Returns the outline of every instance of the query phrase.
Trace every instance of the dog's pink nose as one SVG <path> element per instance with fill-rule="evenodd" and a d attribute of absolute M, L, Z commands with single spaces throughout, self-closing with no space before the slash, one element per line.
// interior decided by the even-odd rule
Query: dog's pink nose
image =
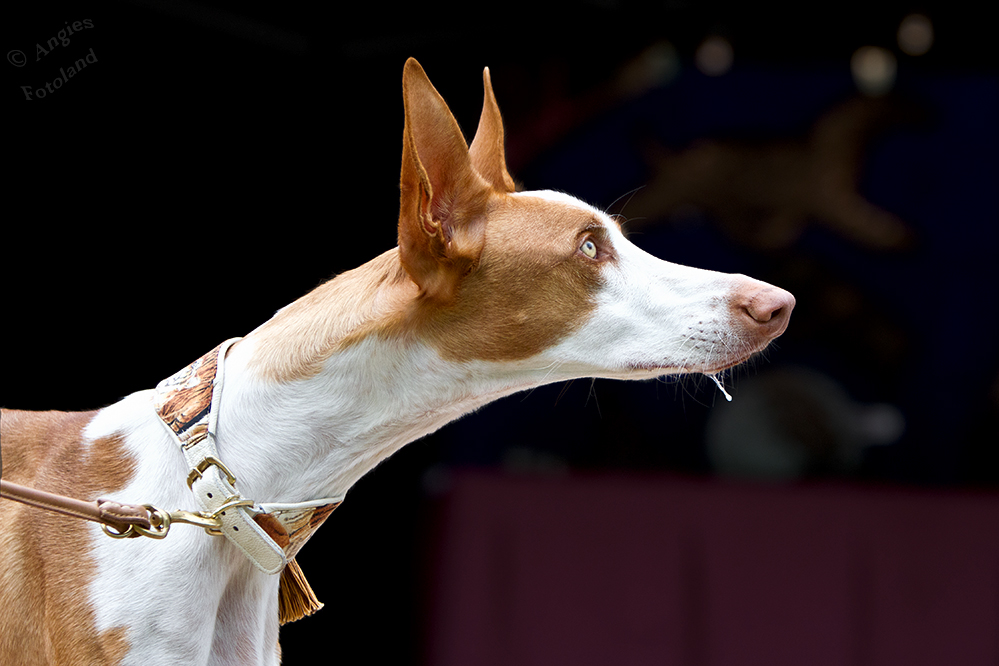
<path fill-rule="evenodd" d="M 758 333 L 769 338 L 775 338 L 784 332 L 788 324 L 791 312 L 795 304 L 795 300 L 792 294 L 782 289 L 767 284 L 754 289 L 743 291 L 737 307 L 752 320 L 751 324 Z"/>

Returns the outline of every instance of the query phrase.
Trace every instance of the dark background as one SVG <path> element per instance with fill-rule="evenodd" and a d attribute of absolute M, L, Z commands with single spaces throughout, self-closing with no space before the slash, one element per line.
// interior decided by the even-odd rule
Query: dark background
<path fill-rule="evenodd" d="M 787 334 L 761 359 L 725 378 L 739 405 L 758 387 L 773 399 L 745 422 L 796 446 L 798 465 L 741 471 L 786 482 L 822 478 L 882 484 L 993 488 L 999 479 L 995 426 L 999 413 L 996 119 L 999 115 L 994 28 L 974 12 L 950 3 L 811 4 L 790 9 L 689 2 L 504 3 L 502 11 L 469 5 L 401 10 L 373 4 L 325 6 L 140 1 L 113 3 L 39 3 L 26 15 L 4 8 L 3 51 L 24 51 L 24 67 L 2 62 L 4 111 L 3 358 L 0 404 L 11 408 L 76 410 L 99 407 L 158 382 L 226 338 L 244 334 L 318 283 L 395 245 L 402 121 L 401 72 L 407 56 L 417 57 L 467 133 L 474 131 L 481 103 L 481 70 L 488 65 L 506 124 L 509 168 L 526 189 L 561 189 L 631 220 L 632 239 L 666 260 L 760 277 L 794 292 L 799 302 Z M 480 466 L 515 474 L 654 469 L 706 477 L 725 467 L 707 446 L 712 415 L 727 407 L 711 382 L 695 377 L 637 384 L 578 381 L 507 398 L 410 446 L 364 479 L 300 558 L 326 610 L 282 631 L 287 664 L 308 644 L 409 664 L 419 660 L 436 498 L 451 466 Z M 840 104 L 855 99 L 891 108 L 884 122 L 854 136 L 858 195 L 901 219 L 906 241 L 877 248 L 812 215 L 787 240 L 766 244 L 763 231 L 774 211 L 740 209 L 729 221 L 703 205 L 629 211 L 631 193 L 655 179 L 657 159 L 714 138 L 756 157 L 806 139 L 811 125 Z M 890 93 L 875 99 L 859 95 L 849 64 L 856 49 L 881 45 L 897 58 L 897 79 Z M 894 38 L 900 20 L 916 10 L 932 18 L 936 40 L 925 56 L 904 55 Z M 714 33 L 732 44 L 735 64 L 722 76 L 707 76 L 694 65 L 699 44 Z M 46 97 L 27 100 L 21 86 L 37 89 L 88 53 L 97 59 Z M 36 46 L 82 18 L 94 24 L 37 61 Z M 792 187 L 794 168 L 777 168 L 765 186 L 778 193 Z M 878 447 L 863 416 L 873 404 L 882 420 Z"/>

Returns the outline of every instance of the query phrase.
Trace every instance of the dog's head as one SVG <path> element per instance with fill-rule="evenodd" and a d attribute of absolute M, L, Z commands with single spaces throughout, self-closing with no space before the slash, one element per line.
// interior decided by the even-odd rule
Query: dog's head
<path fill-rule="evenodd" d="M 745 360 L 785 330 L 794 301 L 790 293 L 742 276 L 721 274 L 667 263 L 647 254 L 627 240 L 616 220 L 572 197 L 554 192 L 516 192 L 504 161 L 502 122 L 486 69 L 484 106 L 476 135 L 469 149 L 452 114 L 416 60 L 409 60 L 404 72 L 405 124 L 399 226 L 400 255 L 404 268 L 422 292 L 416 304 L 428 339 L 445 357 L 457 360 L 518 361 L 539 357 L 573 375 L 629 378 L 683 372 L 715 372 Z"/>
<path fill-rule="evenodd" d="M 573 376 L 645 377 L 684 372 L 716 372 L 746 360 L 785 330 L 794 301 L 790 293 L 744 276 L 723 274 L 666 263 L 644 252 L 626 239 L 619 224 L 602 212 L 570 196 L 552 192 L 517 192 L 505 164 L 502 122 L 486 69 L 484 107 L 470 149 L 449 109 L 415 59 L 408 60 L 403 74 L 405 117 L 398 246 L 403 267 L 421 292 L 414 306 L 423 337 L 447 359 L 507 362 L 528 361 L 547 371 L 557 367 L 551 379 Z"/>

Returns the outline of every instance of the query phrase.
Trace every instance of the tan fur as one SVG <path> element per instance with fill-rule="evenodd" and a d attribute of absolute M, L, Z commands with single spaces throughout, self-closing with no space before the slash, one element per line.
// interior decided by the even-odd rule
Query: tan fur
<path fill-rule="evenodd" d="M 404 68 L 403 87 L 405 119 L 400 187 L 399 246 L 401 263 L 426 298 L 445 303 L 452 299 L 459 282 L 476 266 L 482 246 L 486 208 L 491 188 L 471 164 L 468 147 L 458 125 L 443 99 L 430 82 L 422 68 L 415 60 L 410 59 Z"/>
<path fill-rule="evenodd" d="M 87 604 L 87 588 L 97 564 L 87 554 L 87 525 L 82 521 L 8 501 L 1 501 L 0 512 L 0 609 L 0 664 L 32 666 L 36 664 L 110 665 L 119 663 L 129 648 L 124 627 L 97 633 L 92 609 Z M 123 448 L 121 437 L 115 436 L 85 444 L 81 432 L 96 413 L 30 412 L 0 410 L 0 444 L 3 450 L 3 479 L 82 499 L 96 499 L 125 487 L 134 473 L 135 463 Z"/>
<path fill-rule="evenodd" d="M 507 170 L 505 159 L 504 132 L 502 119 L 492 87 L 489 71 L 487 67 L 483 72 L 484 92 L 484 99 L 477 132 L 469 149 L 469 156 L 473 167 L 497 192 L 514 192 L 516 188 L 514 180 Z"/>

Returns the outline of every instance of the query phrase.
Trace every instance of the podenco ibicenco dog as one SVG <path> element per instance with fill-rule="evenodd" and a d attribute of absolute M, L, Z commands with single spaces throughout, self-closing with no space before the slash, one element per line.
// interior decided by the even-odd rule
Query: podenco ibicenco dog
<path fill-rule="evenodd" d="M 659 260 L 629 243 L 616 220 L 571 196 L 551 191 L 517 191 L 505 164 L 501 118 L 486 69 L 484 108 L 470 148 L 447 106 L 415 59 L 405 64 L 403 82 L 405 116 L 397 247 L 316 288 L 254 331 L 155 390 L 141 391 L 95 413 L 2 412 L 4 480 L 85 500 L 103 497 L 176 509 L 206 506 L 230 538 L 219 539 L 191 526 L 177 529 L 166 539 L 109 539 L 94 525 L 8 501 L 0 501 L 0 664 L 278 664 L 278 575 L 286 561 L 258 534 L 250 546 L 234 540 L 283 507 L 332 506 L 364 474 L 400 447 L 497 398 L 543 384 L 585 377 L 644 379 L 683 373 L 716 373 L 747 360 L 784 331 L 795 300 L 788 292 L 746 277 L 689 268 Z M 225 368 L 224 389 L 209 388 L 212 415 L 198 437 L 179 432 L 199 415 L 177 416 L 178 428 L 164 414 L 175 389 L 215 364 Z M 195 465 L 189 452 L 206 442 L 214 448 Z"/>

